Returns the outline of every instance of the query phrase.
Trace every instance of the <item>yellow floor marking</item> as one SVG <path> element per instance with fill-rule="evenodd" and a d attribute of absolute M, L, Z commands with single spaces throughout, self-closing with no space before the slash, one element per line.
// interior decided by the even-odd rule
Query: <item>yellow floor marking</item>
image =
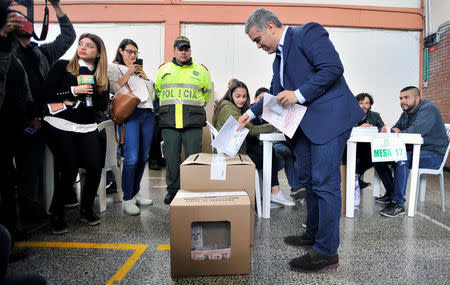
<path fill-rule="evenodd" d="M 161 244 L 159 245 L 158 245 L 156 249 L 159 250 L 170 250 L 170 245 L 168 244 Z"/>
<path fill-rule="evenodd" d="M 120 282 L 144 252 L 147 249 L 148 245 L 138 244 L 123 244 L 101 243 L 81 243 L 59 242 L 16 242 L 15 245 L 19 246 L 42 247 L 67 248 L 77 248 L 100 249 L 116 249 L 135 250 L 131 257 L 125 262 L 106 284 L 119 284 Z"/>

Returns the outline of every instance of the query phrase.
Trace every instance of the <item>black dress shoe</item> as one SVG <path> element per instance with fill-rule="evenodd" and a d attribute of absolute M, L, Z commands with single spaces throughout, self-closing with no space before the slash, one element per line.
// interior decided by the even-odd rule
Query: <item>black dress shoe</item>
<path fill-rule="evenodd" d="M 68 232 L 68 228 L 66 223 L 64 217 L 59 215 L 52 215 L 50 218 L 51 229 L 52 229 L 53 234 L 59 235 L 64 234 Z"/>
<path fill-rule="evenodd" d="M 305 232 L 303 235 L 299 236 L 288 236 L 284 238 L 284 243 L 290 246 L 302 248 L 311 248 L 315 243 Z"/>
<path fill-rule="evenodd" d="M 106 186 L 106 194 L 110 194 L 117 193 L 117 186 L 115 181 L 111 182 Z"/>
<path fill-rule="evenodd" d="M 164 202 L 166 205 L 170 205 L 170 204 L 174 198 L 176 194 L 173 194 L 169 193 L 165 196 L 164 201 Z"/>
<path fill-rule="evenodd" d="M 314 251 L 312 251 L 300 257 L 293 259 L 289 262 L 290 269 L 295 271 L 304 272 L 316 272 L 326 268 L 335 268 L 339 266 L 339 258 L 337 254 L 330 256 L 325 256 Z"/>
<path fill-rule="evenodd" d="M 100 217 L 95 214 L 92 210 L 82 210 L 80 213 L 80 220 L 84 222 L 89 224 L 89 225 L 93 226 L 97 225 L 101 223 L 101 221 Z"/>

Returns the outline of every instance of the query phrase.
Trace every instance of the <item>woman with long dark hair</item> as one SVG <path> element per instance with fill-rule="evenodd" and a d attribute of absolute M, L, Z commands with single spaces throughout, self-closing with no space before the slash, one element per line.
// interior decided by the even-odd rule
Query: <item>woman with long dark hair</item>
<path fill-rule="evenodd" d="M 152 200 L 143 198 L 139 193 L 140 189 L 140 184 L 148 157 L 155 127 L 155 119 L 153 115 L 153 100 L 155 97 L 153 87 L 153 82 L 147 78 L 142 68 L 141 62 L 136 62 L 139 53 L 137 44 L 132 39 L 124 39 L 119 45 L 113 63 L 108 66 L 109 79 L 112 93 L 116 92 L 123 86 L 128 85 L 133 94 L 139 97 L 141 101 L 130 117 L 125 120 L 124 125 L 119 126 L 119 134 L 122 134 L 121 128 L 125 128 L 124 135 L 124 142 L 122 148 L 124 157 L 122 174 L 123 206 L 124 211 L 130 215 L 139 215 L 140 209 L 136 206 L 148 205 L 152 205 Z"/>
<path fill-rule="evenodd" d="M 105 47 L 101 38 L 94 34 L 86 33 L 80 36 L 76 53 L 70 61 L 60 60 L 53 65 L 48 74 L 45 84 L 46 90 L 44 99 L 48 107 L 48 113 L 44 118 L 44 128 L 50 149 L 54 155 L 56 172 L 54 194 L 50 209 L 52 230 L 54 234 L 62 234 L 67 232 L 67 225 L 64 219 L 64 194 L 71 190 L 79 168 L 85 168 L 85 183 L 81 193 L 80 214 L 80 220 L 93 226 L 98 224 L 102 221 L 93 211 L 93 206 L 101 175 L 101 170 L 104 166 L 104 150 L 97 127 L 96 118 L 96 112 L 106 110 L 109 99 L 109 89 L 107 69 L 107 57 Z"/>
<path fill-rule="evenodd" d="M 217 103 L 212 120 L 213 124 L 219 131 L 231 114 L 236 120 L 250 108 L 250 101 L 248 89 L 246 85 L 243 82 L 235 80 L 222 99 Z M 260 133 L 269 133 L 273 131 L 273 126 L 269 124 L 255 125 L 249 122 L 246 126 L 249 130 L 248 136 L 240 148 L 239 153 L 247 153 L 254 163 L 257 169 L 261 170 L 263 166 L 263 149 L 261 145 L 253 145 L 247 148 L 248 144 L 248 137 L 256 138 Z M 275 159 L 272 159 L 272 173 L 271 182 L 272 190 L 271 201 L 288 206 L 293 206 L 296 204 L 288 199 L 280 190 L 278 178 L 278 172 L 281 168 L 277 164 Z"/>

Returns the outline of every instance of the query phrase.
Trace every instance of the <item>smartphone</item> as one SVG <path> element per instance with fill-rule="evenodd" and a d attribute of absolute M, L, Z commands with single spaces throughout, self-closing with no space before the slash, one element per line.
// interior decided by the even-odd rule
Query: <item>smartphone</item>
<path fill-rule="evenodd" d="M 134 63 L 135 64 L 141 65 L 142 67 L 143 63 L 143 59 L 137 58 Z"/>

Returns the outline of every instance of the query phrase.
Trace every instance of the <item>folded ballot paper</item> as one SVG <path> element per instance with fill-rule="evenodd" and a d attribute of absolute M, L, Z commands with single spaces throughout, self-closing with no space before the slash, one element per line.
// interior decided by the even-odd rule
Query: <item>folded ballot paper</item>
<path fill-rule="evenodd" d="M 278 104 L 276 96 L 274 96 L 266 92 L 263 98 L 263 111 L 262 118 L 271 124 L 283 133 L 290 138 L 294 135 L 302 119 L 305 114 L 307 109 L 305 106 L 297 104 L 292 104 L 285 107 L 279 104 Z"/>
<path fill-rule="evenodd" d="M 212 142 L 212 146 L 216 148 L 218 152 L 224 153 L 233 158 L 235 157 L 246 137 L 249 131 L 246 127 L 237 132 L 238 123 L 235 118 L 230 115 L 225 123 L 220 130 L 218 134 Z"/>

